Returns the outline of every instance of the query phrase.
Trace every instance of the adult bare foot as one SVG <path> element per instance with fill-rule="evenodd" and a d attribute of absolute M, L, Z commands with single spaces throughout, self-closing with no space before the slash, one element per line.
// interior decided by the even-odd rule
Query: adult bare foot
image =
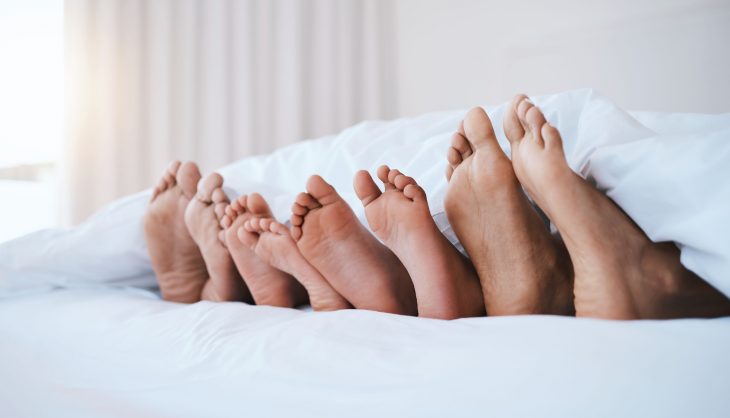
<path fill-rule="evenodd" d="M 188 231 L 200 250 L 204 260 L 209 277 L 202 290 L 201 296 L 202 300 L 219 301 L 251 301 L 251 296 L 238 272 L 229 252 L 221 238 L 220 218 L 229 201 L 226 195 L 222 189 L 223 179 L 218 173 L 211 173 L 198 183 L 197 192 L 186 208 L 184 218 Z"/>
<path fill-rule="evenodd" d="M 694 317 L 710 317 L 730 314 L 730 300 L 680 264 L 678 249 L 671 243 L 653 243 L 633 221 L 614 203 L 571 170 L 566 161 L 560 135 L 557 130 L 547 122 L 542 112 L 521 94 L 515 98 L 505 117 L 504 128 L 512 148 L 512 159 L 516 175 L 525 188 L 556 226 L 562 235 L 572 260 L 575 272 L 574 290 L 576 315 L 616 319 Z"/>
<path fill-rule="evenodd" d="M 303 256 L 327 279 L 337 292 L 348 300 L 355 308 L 402 314 L 417 315 L 416 299 L 413 285 L 404 266 L 392 252 L 375 238 L 359 221 L 352 210 L 333 188 L 320 177 L 315 175 L 309 178 L 306 188 L 307 192 L 298 195 L 292 209 L 292 235 Z"/>
<path fill-rule="evenodd" d="M 554 239 L 524 194 L 512 168 L 511 162 L 499 147 L 491 122 L 482 108 L 473 108 L 467 115 L 452 138 L 452 143 L 448 153 L 447 177 L 449 184 L 444 203 L 448 219 L 460 241 L 472 260 L 480 279 L 488 315 L 537 314 L 572 314 L 572 276 L 570 262 L 563 246 Z"/>
<path fill-rule="evenodd" d="M 372 230 L 396 255 L 404 264 L 414 284 L 419 316 L 441 319 L 453 319 L 464 317 L 484 315 L 484 303 L 478 277 L 470 261 L 459 252 L 438 229 L 431 216 L 425 192 L 417 184 L 415 180 L 385 166 L 381 166 L 377 173 L 386 190 L 382 193 L 367 171 L 359 171 L 354 177 L 354 187 L 365 208 L 366 217 Z"/>
<path fill-rule="evenodd" d="M 201 177 L 197 166 L 191 162 L 183 164 L 175 160 L 170 165 L 153 191 L 151 200 L 143 220 L 144 234 L 153 268 L 158 281 L 163 299 L 178 302 L 192 303 L 200 300 L 202 290 L 208 279 L 208 275 L 205 263 L 198 247 L 190 235 L 184 221 L 185 210 L 196 192 L 196 186 Z"/>
<path fill-rule="evenodd" d="M 253 217 L 260 217 L 273 218 L 270 208 L 266 202 L 260 194 L 255 193 L 241 196 L 226 207 L 221 217 L 221 225 L 225 231 L 222 235 L 231 254 L 234 262 L 249 289 L 256 304 L 283 307 L 296 307 L 307 303 L 307 297 L 305 289 L 289 274 L 274 267 L 267 262 L 259 258 L 251 248 L 250 244 L 242 241 L 238 232 L 243 226 L 246 221 Z"/>
<path fill-rule="evenodd" d="M 237 232 L 240 240 L 248 245 L 258 257 L 274 267 L 292 275 L 302 284 L 308 293 L 311 306 L 316 311 L 331 311 L 343 309 L 348 309 L 352 307 L 304 257 L 299 250 L 287 227 L 270 218 L 249 218 Z"/>

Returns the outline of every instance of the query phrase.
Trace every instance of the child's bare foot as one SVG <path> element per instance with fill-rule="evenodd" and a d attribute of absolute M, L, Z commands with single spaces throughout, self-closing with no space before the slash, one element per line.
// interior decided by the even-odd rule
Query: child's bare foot
<path fill-rule="evenodd" d="M 239 274 L 229 252 L 224 243 L 220 238 L 222 229 L 220 225 L 220 216 L 229 201 L 222 189 L 223 179 L 218 173 L 211 173 L 198 183 L 197 192 L 188 205 L 185 212 L 185 223 L 192 238 L 198 246 L 205 262 L 209 278 L 202 290 L 201 299 L 215 301 L 250 301 L 250 294 Z"/>
<path fill-rule="evenodd" d="M 248 243 L 242 242 L 238 232 L 243 226 L 246 221 L 253 217 L 262 217 L 273 218 L 270 208 L 266 202 L 260 194 L 254 193 L 248 196 L 244 195 L 233 201 L 225 208 L 221 218 L 221 225 L 224 230 L 223 237 L 230 252 L 237 268 L 248 287 L 256 304 L 283 307 L 296 307 L 307 303 L 306 293 L 303 287 L 290 275 L 274 267 L 257 256 Z"/>
<path fill-rule="evenodd" d="M 717 316 L 730 314 L 730 300 L 680 264 L 679 251 L 672 243 L 653 243 L 633 221 L 609 199 L 572 171 L 567 164 L 560 135 L 557 130 L 546 121 L 541 111 L 521 94 L 515 98 L 505 117 L 504 128 L 512 148 L 512 159 L 516 175 L 533 198 L 555 224 L 562 235 L 572 260 L 575 272 L 574 290 L 576 315 L 618 319 Z"/>
<path fill-rule="evenodd" d="M 416 184 L 415 180 L 385 166 L 380 166 L 378 176 L 386 189 L 382 193 L 367 171 L 359 171 L 354 178 L 354 189 L 365 207 L 366 216 L 373 232 L 396 254 L 406 267 L 414 284 L 418 307 L 419 316 L 442 319 L 453 319 L 464 317 L 484 315 L 484 304 L 478 277 L 470 261 L 460 253 L 437 228 L 431 216 L 425 192 Z"/>
<path fill-rule="evenodd" d="M 452 143 L 447 156 L 449 164 L 447 171 L 449 185 L 444 203 L 447 215 L 451 225 L 470 256 L 480 278 L 488 315 L 533 314 L 572 314 L 572 296 L 570 263 L 563 246 L 555 241 L 524 194 L 512 168 L 511 162 L 499 147 L 491 122 L 482 108 L 474 108 L 467 115 L 452 138 Z"/>
<path fill-rule="evenodd" d="M 163 299 L 178 302 L 190 303 L 199 301 L 208 276 L 205 263 L 198 247 L 190 235 L 184 221 L 185 210 L 196 192 L 196 186 L 201 177 L 198 168 L 192 161 L 182 164 L 178 161 L 174 161 L 170 165 L 153 191 L 152 197 L 143 221 L 145 237 L 152 265 L 158 281 Z"/>
<path fill-rule="evenodd" d="M 306 192 L 298 195 L 292 209 L 292 235 L 303 256 L 327 279 L 337 292 L 349 301 L 355 308 L 411 315 L 417 315 L 417 307 L 413 285 L 404 266 L 392 252 L 367 231 L 344 200 L 338 195 L 334 188 L 317 175 L 308 178 Z"/>
<path fill-rule="evenodd" d="M 302 255 L 292 237 L 288 228 L 272 219 L 268 218 L 250 218 L 245 222 L 243 227 L 238 230 L 240 240 L 250 246 L 257 256 L 274 267 L 290 274 L 302 284 L 308 293 L 311 306 L 316 311 L 329 311 L 347 309 L 352 307 Z"/>

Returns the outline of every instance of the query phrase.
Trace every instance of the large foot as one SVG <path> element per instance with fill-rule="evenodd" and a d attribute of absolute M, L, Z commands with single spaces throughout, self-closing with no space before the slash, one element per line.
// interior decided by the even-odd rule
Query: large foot
<path fill-rule="evenodd" d="M 238 230 L 238 235 L 241 241 L 247 244 L 258 257 L 274 267 L 292 275 L 302 284 L 307 291 L 312 308 L 316 311 L 331 311 L 343 309 L 348 309 L 352 307 L 304 257 L 291 236 L 289 229 L 284 225 L 269 218 L 252 218 L 245 222 L 243 228 Z"/>
<path fill-rule="evenodd" d="M 152 197 L 143 221 L 144 234 L 153 268 L 158 281 L 163 299 L 177 302 L 192 303 L 200 300 L 202 290 L 208 279 L 208 275 L 205 263 L 200 251 L 187 229 L 184 219 L 185 210 L 196 192 L 197 184 L 201 177 L 197 166 L 191 162 L 183 164 L 176 161 L 171 163 L 153 192 Z"/>
<path fill-rule="evenodd" d="M 346 202 L 340 197 L 332 186 L 327 183 L 319 176 L 311 176 L 307 183 L 307 192 L 298 195 L 292 209 L 292 235 L 303 256 L 327 279 L 337 292 L 348 300 L 355 308 L 411 315 L 417 315 L 416 300 L 413 285 L 404 266 L 392 252 L 364 228 Z"/>
<path fill-rule="evenodd" d="M 563 237 L 573 263 L 575 274 L 574 290 L 576 315 L 618 319 L 694 317 L 730 315 L 730 300 L 680 264 L 679 251 L 672 243 L 653 243 L 633 221 L 614 203 L 571 170 L 566 161 L 560 135 L 557 130 L 547 122 L 542 112 L 523 95 L 516 97 L 505 117 L 504 128 L 512 148 L 512 159 L 516 175 L 537 203 L 554 223 Z"/>
<path fill-rule="evenodd" d="M 198 246 L 205 262 L 209 276 L 208 280 L 202 290 L 201 299 L 215 301 L 250 301 L 250 294 L 237 270 L 229 252 L 221 238 L 221 230 L 220 219 L 229 201 L 222 189 L 223 179 L 218 173 L 212 173 L 199 182 L 197 192 L 188 205 L 185 212 L 185 223 L 193 239 Z"/>
<path fill-rule="evenodd" d="M 572 314 L 572 295 L 570 263 L 563 246 L 554 239 L 524 194 L 514 172 L 510 161 L 499 146 L 490 120 L 482 108 L 473 108 L 453 136 L 448 155 L 447 177 L 449 182 L 444 204 L 448 218 L 456 234 L 472 260 L 480 279 L 488 315 L 541 314 Z"/>
<path fill-rule="evenodd" d="M 221 225 L 224 229 L 223 238 L 236 266 L 252 295 L 253 299 L 257 305 L 266 305 L 282 307 L 296 307 L 307 303 L 306 291 L 291 275 L 274 267 L 257 256 L 249 243 L 242 241 L 239 231 L 247 220 L 253 217 L 273 218 L 270 208 L 261 195 L 254 193 L 248 196 L 244 195 L 233 201 L 224 209 L 224 213 L 221 219 Z"/>
<path fill-rule="evenodd" d="M 419 316 L 441 319 L 453 319 L 464 317 L 484 315 L 484 304 L 478 277 L 471 263 L 444 236 L 436 226 L 430 213 L 425 192 L 413 179 L 383 165 L 378 171 L 378 177 L 383 182 L 385 191 L 381 192 L 366 170 L 358 172 L 354 179 L 355 191 L 365 207 L 366 216 L 372 230 L 396 255 L 404 264 L 414 284 Z"/>

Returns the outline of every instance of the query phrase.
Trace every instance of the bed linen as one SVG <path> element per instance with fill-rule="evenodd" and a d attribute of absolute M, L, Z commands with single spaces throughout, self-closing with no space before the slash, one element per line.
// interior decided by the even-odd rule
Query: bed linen
<path fill-rule="evenodd" d="M 96 290 L 67 290 L 17 298 L 0 303 L 0 401 L 2 417 L 257 417 L 280 416 L 313 417 L 683 417 L 727 417 L 730 410 L 730 356 L 730 319 L 620 322 L 543 316 L 463 319 L 447 322 L 355 310 L 321 313 L 229 303 L 174 304 L 158 300 L 155 295 L 137 290 L 100 289 Z"/>
<path fill-rule="evenodd" d="M 446 322 L 360 311 L 317 313 L 231 303 L 181 305 L 159 301 L 142 233 L 141 218 L 149 198 L 149 190 L 116 201 L 76 228 L 43 230 L 0 245 L 0 415 L 9 417 L 188 416 L 519 416 L 727 416 L 730 412 L 730 358 L 730 319 L 620 322 L 551 317 L 479 318 Z M 562 133 L 570 166 L 613 198 L 652 239 L 678 241 L 684 264 L 726 294 L 730 294 L 730 182 L 730 115 L 663 114 L 625 111 L 590 89 L 533 98 Z M 363 220 L 362 208 L 351 189 L 351 177 L 359 168 L 372 171 L 386 163 L 416 178 L 427 191 L 431 211 L 441 231 L 458 245 L 443 212 L 445 154 L 451 134 L 466 111 L 458 110 L 395 120 L 363 122 L 336 135 L 300 143 L 268 155 L 245 159 L 221 169 L 230 196 L 259 191 L 269 200 L 278 219 L 286 219 L 293 197 L 303 189 L 307 176 L 316 172 L 330 180 Z M 510 153 L 501 125 L 503 106 L 487 107 L 503 150 Z"/>

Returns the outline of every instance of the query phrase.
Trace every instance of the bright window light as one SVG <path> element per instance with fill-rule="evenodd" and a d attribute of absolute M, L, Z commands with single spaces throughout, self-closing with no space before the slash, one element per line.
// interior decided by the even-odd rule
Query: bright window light
<path fill-rule="evenodd" d="M 0 207 L 0 242 L 37 229 L 57 225 L 59 218 L 57 187 L 58 169 L 63 137 L 63 41 L 63 0 L 1 0 L 0 5 L 0 193 L 3 203 Z"/>

